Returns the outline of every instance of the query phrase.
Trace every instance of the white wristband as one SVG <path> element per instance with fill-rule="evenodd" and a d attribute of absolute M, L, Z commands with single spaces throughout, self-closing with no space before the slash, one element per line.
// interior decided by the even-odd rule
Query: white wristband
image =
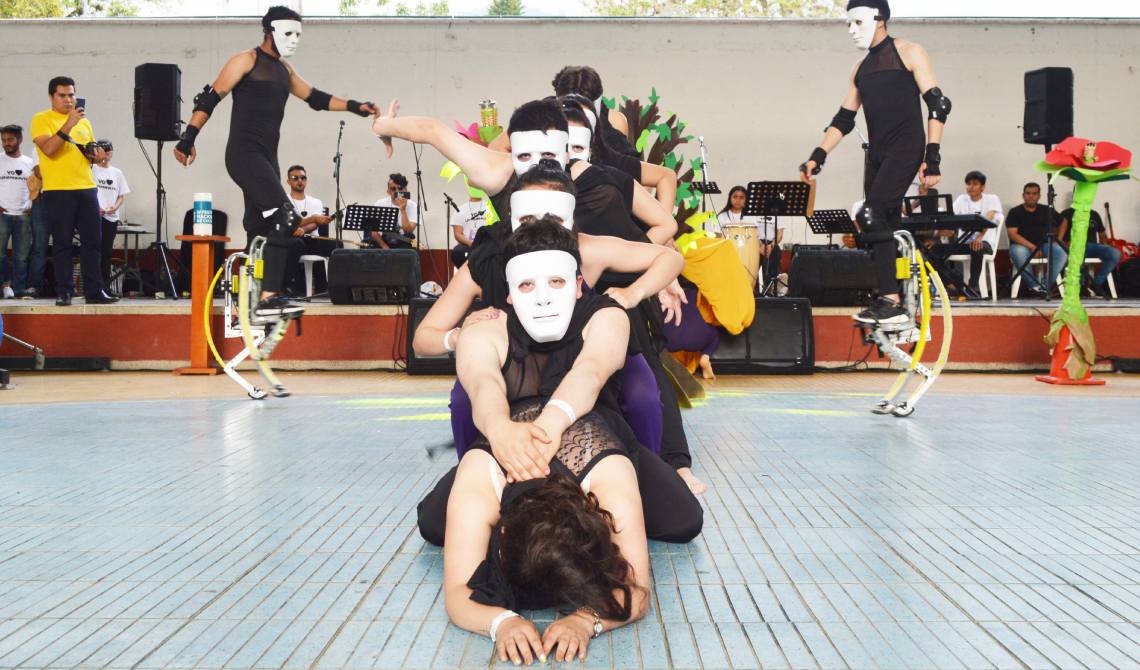
<path fill-rule="evenodd" d="M 495 617 L 490 624 L 489 631 L 492 642 L 496 642 L 496 634 L 498 626 L 505 620 L 512 617 L 519 617 L 518 614 L 510 610 L 506 610 Z"/>
<path fill-rule="evenodd" d="M 552 399 L 548 401 L 547 406 L 554 406 L 559 408 L 569 417 L 571 425 L 575 422 L 577 418 L 575 413 L 570 405 L 564 401 L 557 399 Z"/>
<path fill-rule="evenodd" d="M 443 342 L 445 349 L 450 352 L 454 352 L 457 350 L 450 346 L 449 342 L 450 336 L 452 333 L 460 330 L 460 327 L 457 327 L 445 333 Z"/>

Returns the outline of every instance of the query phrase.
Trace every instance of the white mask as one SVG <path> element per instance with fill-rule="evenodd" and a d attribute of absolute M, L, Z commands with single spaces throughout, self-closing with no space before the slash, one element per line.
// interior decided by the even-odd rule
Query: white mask
<path fill-rule="evenodd" d="M 567 162 L 567 147 L 569 139 L 568 133 L 557 130 L 548 131 L 526 131 L 511 133 L 509 137 L 511 146 L 512 159 L 516 174 L 521 175 L 535 165 L 542 157 L 555 159 L 564 169 Z M 525 156 L 525 160 L 520 160 L 521 156 Z"/>
<path fill-rule="evenodd" d="M 532 217 L 537 220 L 549 214 L 556 216 L 562 220 L 562 225 L 568 229 L 572 229 L 575 204 L 575 197 L 566 192 L 537 189 L 515 191 L 510 198 L 512 231 L 519 227 L 523 218 Z"/>
<path fill-rule="evenodd" d="M 847 19 L 848 31 L 854 41 L 856 47 L 860 50 L 868 50 L 871 46 L 877 25 L 876 17 L 880 13 L 875 8 L 867 7 L 857 7 L 847 11 Z"/>
<path fill-rule="evenodd" d="M 577 299 L 577 263 L 568 252 L 556 250 L 543 250 L 516 256 L 507 263 L 505 273 L 509 287 L 511 302 L 515 312 L 525 330 L 538 343 L 557 341 L 563 337 L 568 329 Z"/>
<path fill-rule="evenodd" d="M 287 58 L 291 57 L 295 54 L 302 32 L 302 25 L 300 21 L 292 20 L 277 20 L 271 22 L 273 42 L 280 57 Z"/>
<path fill-rule="evenodd" d="M 579 159 L 588 162 L 590 157 L 590 146 L 592 135 L 590 129 L 579 126 L 569 126 L 569 157 Z M 576 150 L 576 147 L 581 147 L 581 150 Z"/>

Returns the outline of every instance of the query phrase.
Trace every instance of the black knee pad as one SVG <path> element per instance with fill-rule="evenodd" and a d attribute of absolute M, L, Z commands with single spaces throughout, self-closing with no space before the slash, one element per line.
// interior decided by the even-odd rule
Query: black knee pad
<path fill-rule="evenodd" d="M 893 240 L 893 231 L 881 206 L 867 203 L 859 214 L 861 233 L 859 242 L 866 245 L 871 245 L 882 242 Z"/>
<path fill-rule="evenodd" d="M 291 204 L 285 203 L 268 216 L 266 220 L 271 226 L 271 230 L 268 237 L 272 237 L 294 239 L 294 233 L 299 226 L 302 220 L 296 213 Z"/>

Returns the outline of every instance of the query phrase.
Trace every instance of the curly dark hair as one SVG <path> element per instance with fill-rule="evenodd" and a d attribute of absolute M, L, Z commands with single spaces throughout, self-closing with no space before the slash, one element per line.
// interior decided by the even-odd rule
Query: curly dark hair
<path fill-rule="evenodd" d="M 515 257 L 533 252 L 551 250 L 564 251 L 572 256 L 580 269 L 582 263 L 579 248 L 577 234 L 565 228 L 557 217 L 547 214 L 538 221 L 521 226 L 508 236 L 503 246 L 502 259 L 504 265 Z"/>
<path fill-rule="evenodd" d="M 552 474 L 543 485 L 519 496 L 501 516 L 503 530 L 500 547 L 504 573 L 516 591 L 525 591 L 533 597 L 564 603 L 576 608 L 589 607 L 606 619 L 624 622 L 631 618 L 633 569 L 612 540 L 612 533 L 617 533 L 612 514 L 601 507 L 595 494 L 583 492 L 579 485 L 564 475 Z"/>
<path fill-rule="evenodd" d="M 509 121 L 507 131 L 508 135 L 518 132 L 535 131 L 545 132 L 552 129 L 567 132 L 567 123 L 560 103 L 552 98 L 527 102 L 517 108 L 512 114 Z"/>
<path fill-rule="evenodd" d="M 557 73 L 552 83 L 556 95 L 560 97 L 570 94 L 576 94 L 583 95 L 592 102 L 602 96 L 604 90 L 600 76 L 591 66 L 567 66 Z"/>

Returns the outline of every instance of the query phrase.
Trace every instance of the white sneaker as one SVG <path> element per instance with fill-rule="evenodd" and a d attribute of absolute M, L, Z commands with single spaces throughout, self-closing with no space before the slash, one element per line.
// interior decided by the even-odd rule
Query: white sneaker
<path fill-rule="evenodd" d="M 15 299 L 15 294 L 13 290 L 10 286 L 3 286 L 3 299 Z"/>

